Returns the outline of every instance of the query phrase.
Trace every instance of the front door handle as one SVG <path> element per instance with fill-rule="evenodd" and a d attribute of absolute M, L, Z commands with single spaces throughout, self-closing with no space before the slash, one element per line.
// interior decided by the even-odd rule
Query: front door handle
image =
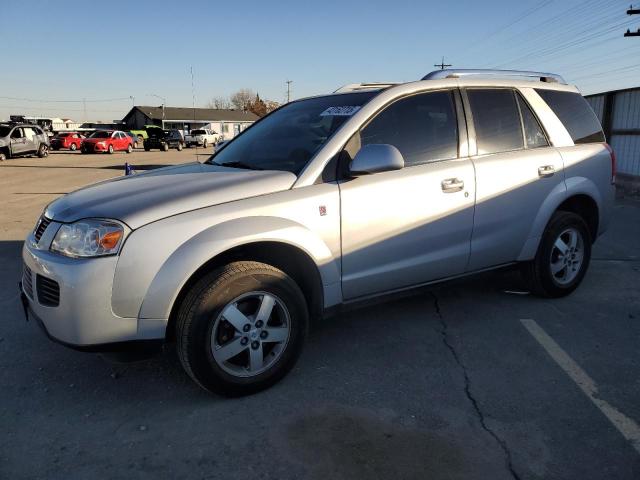
<path fill-rule="evenodd" d="M 547 177 L 552 176 L 555 172 L 555 167 L 552 165 L 547 165 L 543 166 L 538 167 L 538 175 L 541 177 Z"/>
<path fill-rule="evenodd" d="M 449 178 L 441 181 L 441 186 L 443 193 L 451 193 L 455 192 L 460 191 L 464 188 L 464 181 L 457 178 Z"/>

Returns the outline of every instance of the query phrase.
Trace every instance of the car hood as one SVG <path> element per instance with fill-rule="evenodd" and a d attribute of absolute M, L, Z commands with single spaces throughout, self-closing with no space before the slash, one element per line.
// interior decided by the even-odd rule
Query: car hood
<path fill-rule="evenodd" d="M 290 189 L 297 178 L 293 173 L 278 171 L 259 171 L 230 168 L 195 162 L 188 164 L 158 169 L 146 173 L 124 176 L 96 184 L 68 194 L 50 204 L 45 211 L 46 216 L 60 222 L 70 222 L 84 218 L 108 218 L 124 221 L 132 230 L 154 221 L 181 213 L 214 205 Z"/>

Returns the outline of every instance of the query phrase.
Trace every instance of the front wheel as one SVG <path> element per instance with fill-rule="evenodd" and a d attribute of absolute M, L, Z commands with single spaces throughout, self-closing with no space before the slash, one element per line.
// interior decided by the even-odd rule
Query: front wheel
<path fill-rule="evenodd" d="M 70 146 L 70 150 L 72 151 L 76 151 L 77 149 L 77 147 L 75 143 L 72 143 Z"/>
<path fill-rule="evenodd" d="M 114 153 L 114 149 L 112 144 L 110 144 L 108 148 L 108 152 L 109 154 L 113 154 Z"/>
<path fill-rule="evenodd" d="M 44 158 L 48 156 L 48 152 L 49 150 L 47 145 L 43 144 L 41 144 L 38 150 L 38 157 L 43 158 Z"/>
<path fill-rule="evenodd" d="M 8 158 L 7 157 L 6 153 L 2 152 L 0 152 L 0 161 L 4 161 Z"/>
<path fill-rule="evenodd" d="M 582 217 L 571 212 L 558 211 L 551 218 L 543 234 L 535 259 L 523 266 L 523 274 L 529 285 L 532 292 L 540 296 L 556 298 L 566 296 L 575 290 L 584 278 L 590 262 L 592 241 L 590 232 Z"/>
<path fill-rule="evenodd" d="M 300 355 L 307 333 L 309 320 L 305 298 L 297 284 L 285 273 L 267 264 L 243 261 L 231 263 L 212 272 L 197 282 L 187 294 L 180 307 L 176 326 L 177 352 L 185 371 L 203 388 L 211 392 L 232 396 L 251 394 L 273 385 L 289 372 Z"/>
<path fill-rule="evenodd" d="M 165 152 L 167 152 L 169 149 L 169 145 L 170 144 L 167 143 L 163 144 L 161 150 Z"/>
<path fill-rule="evenodd" d="M 177 150 L 180 151 L 182 151 L 183 147 L 183 146 L 181 142 L 179 142 L 177 146 Z"/>
<path fill-rule="evenodd" d="M 203 142 L 203 148 L 205 148 L 206 149 L 208 145 L 206 138 Z"/>

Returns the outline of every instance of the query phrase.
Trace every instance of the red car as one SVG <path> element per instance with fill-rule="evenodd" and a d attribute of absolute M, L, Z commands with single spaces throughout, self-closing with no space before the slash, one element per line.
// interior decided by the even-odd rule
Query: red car
<path fill-rule="evenodd" d="M 127 153 L 131 153 L 133 149 L 133 140 L 122 131 L 104 130 L 100 130 L 93 133 L 83 141 L 81 149 L 82 153 L 94 153 L 107 152 L 111 154 L 115 151 L 126 151 Z"/>
<path fill-rule="evenodd" d="M 53 138 L 50 143 L 53 150 L 68 149 L 74 151 L 81 148 L 83 141 L 85 137 L 77 132 L 64 132 L 60 133 Z"/>

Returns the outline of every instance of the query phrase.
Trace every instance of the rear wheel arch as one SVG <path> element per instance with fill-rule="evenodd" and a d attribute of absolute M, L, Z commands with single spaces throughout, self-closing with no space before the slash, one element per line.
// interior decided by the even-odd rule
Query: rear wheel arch
<path fill-rule="evenodd" d="M 595 242 L 598 234 L 600 215 L 598 204 L 591 196 L 584 194 L 577 194 L 566 199 L 563 203 L 559 205 L 556 211 L 565 211 L 574 213 L 578 215 L 584 220 L 588 227 L 591 235 L 591 241 Z"/>
<path fill-rule="evenodd" d="M 311 256 L 299 247 L 287 243 L 276 241 L 259 241 L 236 246 L 213 257 L 196 270 L 183 285 L 172 306 L 165 334 L 166 340 L 174 340 L 176 322 L 181 303 L 193 286 L 202 278 L 214 270 L 229 263 L 239 261 L 254 261 L 270 265 L 284 272 L 296 282 L 302 291 L 308 306 L 310 318 L 314 320 L 320 318 L 323 312 L 324 298 L 323 282 L 318 266 Z"/>

